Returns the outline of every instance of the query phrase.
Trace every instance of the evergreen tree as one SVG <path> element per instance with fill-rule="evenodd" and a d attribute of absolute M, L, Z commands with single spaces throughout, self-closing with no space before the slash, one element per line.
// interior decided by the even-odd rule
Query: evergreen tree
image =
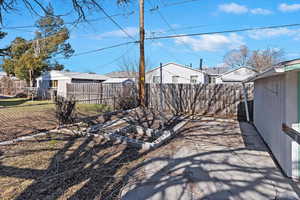
<path fill-rule="evenodd" d="M 50 4 L 45 11 L 45 15 L 38 20 L 36 24 L 38 29 L 36 32 L 35 38 L 32 40 L 27 40 L 23 38 L 17 37 L 11 44 L 9 48 L 9 53 L 7 57 L 3 60 L 2 69 L 10 75 L 14 75 L 21 79 L 21 80 L 25 80 L 29 83 L 31 87 L 34 86 L 35 79 L 44 71 L 47 71 L 53 69 L 59 70 L 63 70 L 63 65 L 58 63 L 55 59 L 59 54 L 67 58 L 71 56 L 74 52 L 70 44 L 66 42 L 69 38 L 69 30 L 65 27 L 64 22 L 60 17 L 54 15 L 53 9 Z"/>

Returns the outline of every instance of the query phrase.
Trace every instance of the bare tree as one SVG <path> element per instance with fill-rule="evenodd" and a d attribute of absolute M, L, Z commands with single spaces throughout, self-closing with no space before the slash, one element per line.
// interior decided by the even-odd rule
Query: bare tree
<path fill-rule="evenodd" d="M 280 49 L 273 49 L 269 48 L 265 50 L 256 50 L 252 52 L 252 55 L 250 60 L 249 61 L 249 65 L 258 70 L 258 71 L 262 71 L 265 69 L 282 61 L 284 57 L 284 51 Z"/>
<path fill-rule="evenodd" d="M 225 63 L 230 66 L 235 68 L 239 67 L 248 66 L 252 67 L 258 71 L 262 71 L 267 68 L 280 62 L 284 59 L 284 52 L 282 49 L 272 48 L 268 48 L 264 50 L 258 50 L 250 51 L 248 47 L 244 45 L 237 49 L 231 51 L 227 53 L 224 57 L 224 63 Z"/>
<path fill-rule="evenodd" d="M 4 13 L 6 13 L 19 10 L 18 9 L 18 5 L 22 4 L 31 12 L 39 16 L 39 14 L 41 10 L 45 12 L 46 12 L 46 8 L 48 4 L 48 1 L 42 0 L 0 0 L 0 21 L 2 24 L 2 21 Z M 73 8 L 73 10 L 77 13 L 78 19 L 79 20 L 85 20 L 86 18 L 86 13 L 87 13 L 92 10 L 97 10 L 101 9 L 101 4 L 102 0 L 66 0 L 68 1 L 63 1 L 67 4 L 65 5 L 70 4 Z M 130 0 L 114 0 L 119 4 L 126 4 L 130 2 Z M 57 0 L 58 3 L 59 0 Z M 55 4 L 55 2 L 52 3 Z"/>
<path fill-rule="evenodd" d="M 128 77 L 133 77 L 131 76 L 136 75 L 135 79 L 136 78 L 138 78 L 139 64 L 139 60 L 135 58 L 123 57 L 123 59 L 118 63 L 119 69 L 119 71 L 125 72 Z M 145 65 L 145 69 L 146 71 L 151 68 L 151 62 L 149 58 L 146 58 Z"/>
<path fill-rule="evenodd" d="M 248 47 L 244 45 L 242 46 L 241 46 L 237 49 L 232 50 L 225 55 L 224 58 L 224 63 L 231 67 L 238 67 L 247 66 L 249 62 L 250 56 L 251 58 L 251 53 Z"/>

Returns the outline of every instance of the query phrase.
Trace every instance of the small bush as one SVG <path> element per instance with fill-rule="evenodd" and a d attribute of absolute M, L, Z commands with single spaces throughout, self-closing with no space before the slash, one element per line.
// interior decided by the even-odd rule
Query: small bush
<path fill-rule="evenodd" d="M 138 100 L 136 96 L 122 96 L 124 97 L 119 97 L 117 103 L 117 109 L 126 110 L 136 108 L 138 105 Z"/>
<path fill-rule="evenodd" d="M 72 123 L 75 121 L 75 109 L 76 101 L 72 99 L 67 99 L 63 97 L 59 96 L 58 96 L 54 99 L 55 105 L 55 109 L 56 107 L 55 113 L 59 123 L 59 126 Z"/>

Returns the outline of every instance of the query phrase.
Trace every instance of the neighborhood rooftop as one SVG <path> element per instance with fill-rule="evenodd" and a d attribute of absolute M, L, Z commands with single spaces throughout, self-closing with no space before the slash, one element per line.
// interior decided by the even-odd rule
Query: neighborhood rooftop
<path fill-rule="evenodd" d="M 207 74 L 216 75 L 220 75 L 229 71 L 230 71 L 230 69 L 232 68 L 223 66 L 221 67 L 209 67 L 203 68 L 203 72 L 204 70 Z"/>
<path fill-rule="evenodd" d="M 51 75 L 54 74 L 70 78 L 71 79 L 79 79 L 96 80 L 105 80 L 109 78 L 110 77 L 105 76 L 105 75 L 89 73 L 74 72 L 58 71 L 52 70 L 54 71 L 48 72 L 42 75 L 39 79 L 43 78 L 44 79 L 51 79 Z"/>
<path fill-rule="evenodd" d="M 105 75 L 111 78 L 136 78 L 138 76 L 138 72 L 128 71 L 114 71 L 116 72 L 112 72 L 105 74 Z"/>

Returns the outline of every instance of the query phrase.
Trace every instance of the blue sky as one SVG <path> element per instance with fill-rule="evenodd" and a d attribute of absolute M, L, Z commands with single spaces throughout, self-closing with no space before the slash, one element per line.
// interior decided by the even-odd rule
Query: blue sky
<path fill-rule="evenodd" d="M 218 31 L 243 28 L 276 25 L 299 23 L 300 13 L 300 2 L 295 0 L 272 0 L 268 1 L 254 0 L 195 0 L 190 2 L 182 0 L 146 0 L 145 28 L 148 36 L 154 36 Z M 237 33 L 209 35 L 158 40 L 146 42 L 146 56 L 151 69 L 160 63 L 175 62 L 182 64 L 188 64 L 192 63 L 195 67 L 199 65 L 199 59 L 203 57 L 205 66 L 213 67 L 222 65 L 224 53 L 243 45 L 247 45 L 251 49 L 282 48 L 286 53 L 286 60 L 300 57 L 299 47 L 300 43 L 300 27 L 284 28 L 273 30 L 268 30 Z M 108 19 L 100 20 L 73 26 L 69 25 L 71 36 L 70 42 L 77 53 L 101 48 L 131 40 Z M 75 56 L 67 60 L 63 59 L 58 60 L 69 70 L 81 72 L 87 72 L 106 73 L 120 69 L 124 59 L 133 62 L 138 59 L 138 44 L 131 44 L 125 46 L 82 56 Z M 104 9 L 111 15 L 124 12 L 123 16 L 113 17 L 128 33 L 138 40 L 138 5 L 136 0 L 126 7 L 117 5 L 107 0 L 102 2 Z M 4 27 L 32 25 L 39 17 L 26 11 L 21 4 L 18 13 L 12 13 L 4 15 Z M 17 35 L 28 39 L 33 38 L 34 28 L 15 29 L 2 29 L 9 33 L 5 39 L 1 40 L 0 47 L 8 45 Z M 57 0 L 52 2 L 57 13 L 66 13 L 71 10 L 71 7 Z M 88 19 L 96 19 L 104 17 L 103 13 L 99 12 L 88 13 Z M 64 17 L 67 22 L 74 20 L 76 16 L 72 14 Z M 150 9 L 159 6 L 159 11 Z M 187 29 L 185 27 L 195 27 Z M 180 4 L 177 2 L 186 2 Z M 166 22 L 161 18 L 165 18 Z"/>

